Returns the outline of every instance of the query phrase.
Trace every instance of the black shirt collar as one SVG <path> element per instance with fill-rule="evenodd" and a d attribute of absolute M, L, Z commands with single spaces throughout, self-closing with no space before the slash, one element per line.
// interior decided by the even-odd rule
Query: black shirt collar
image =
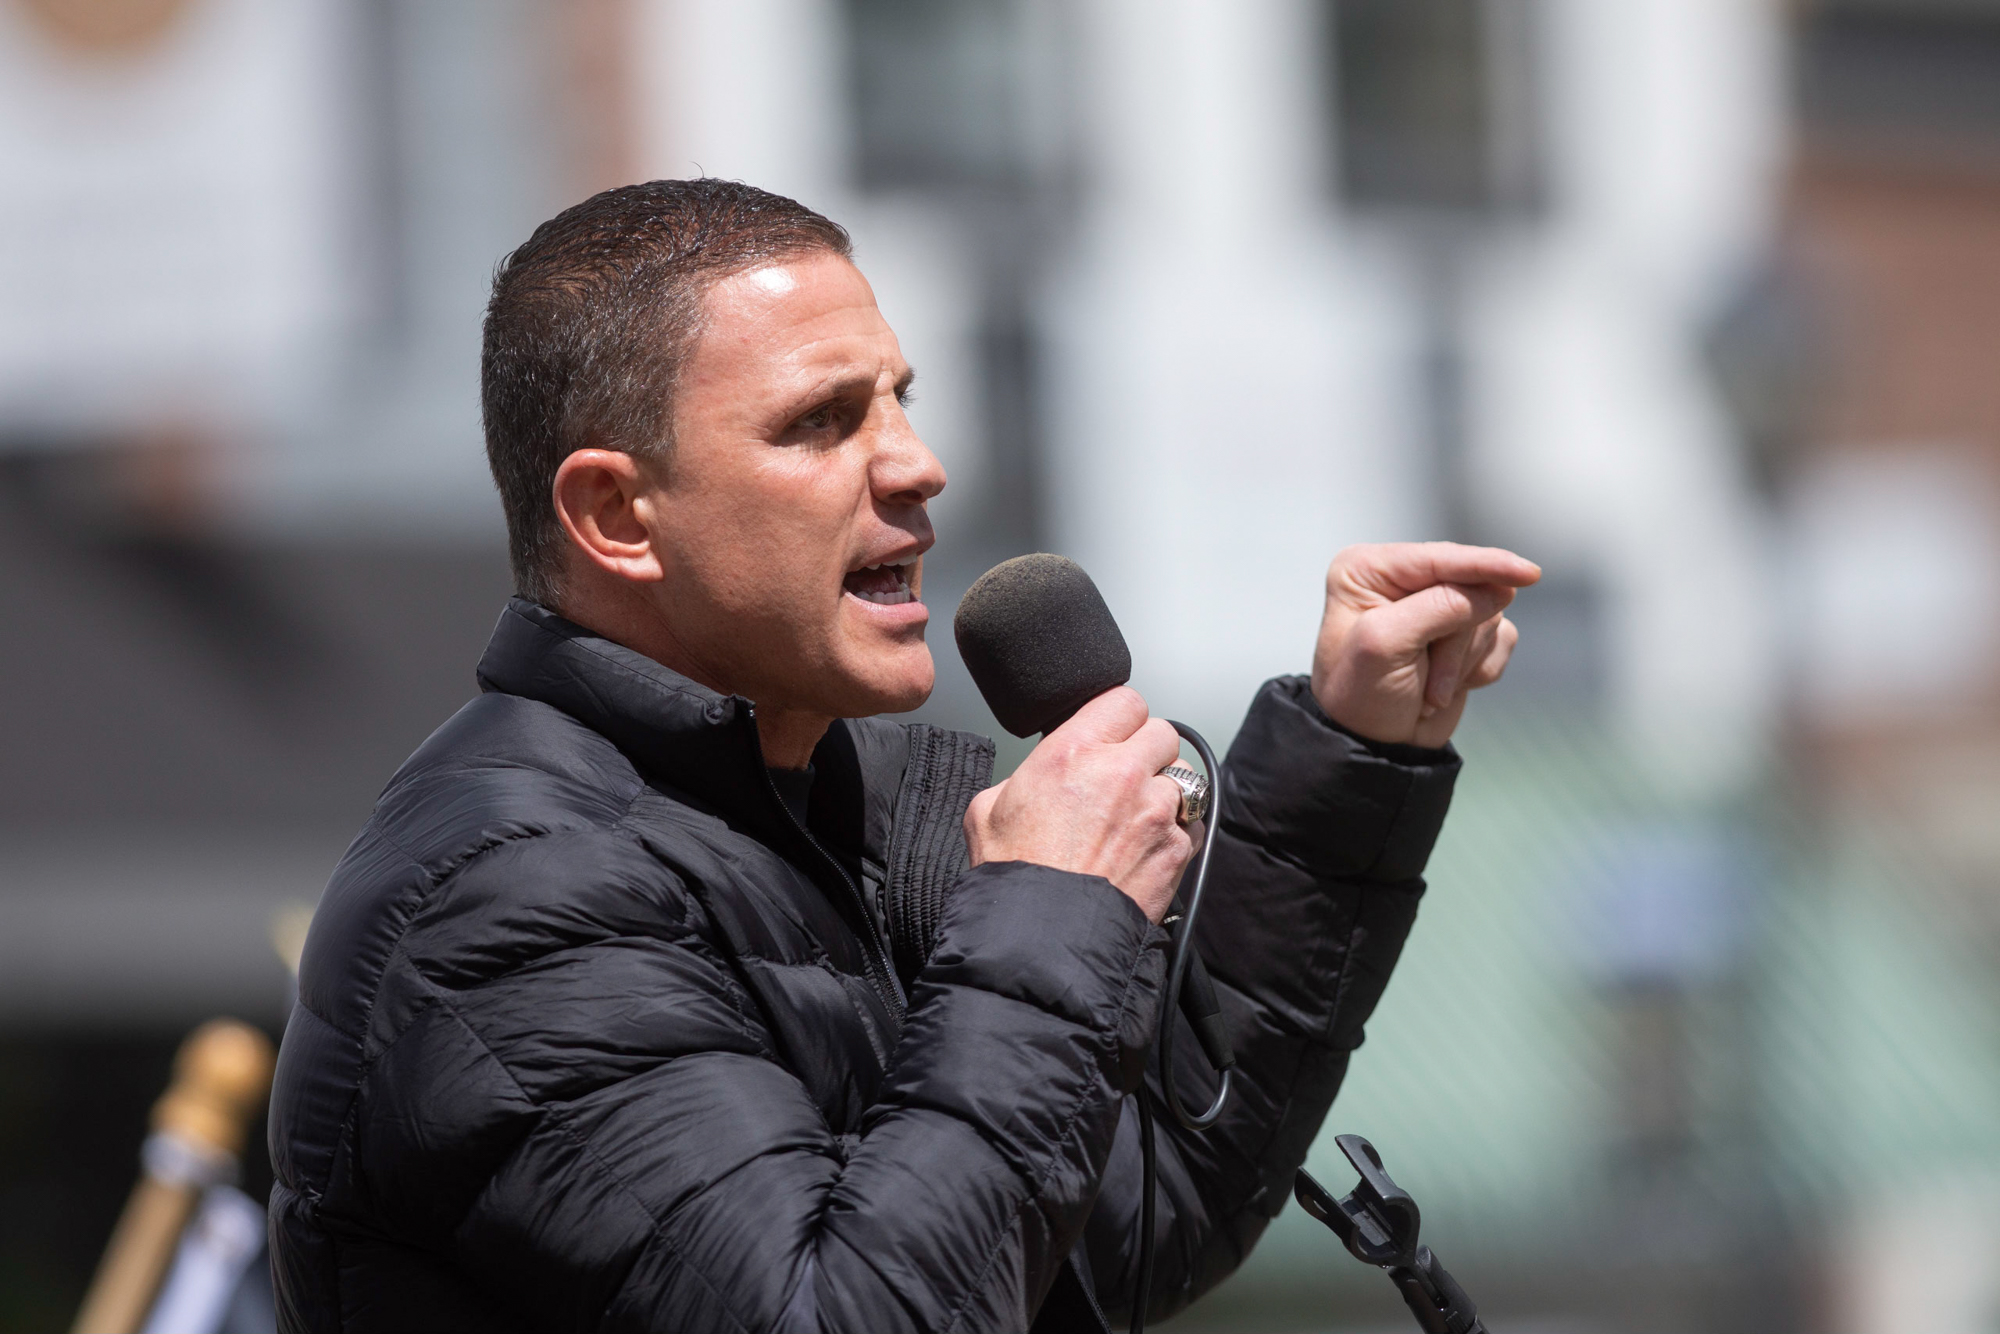
<path fill-rule="evenodd" d="M 717 693 L 637 652 L 593 632 L 532 601 L 515 596 L 505 607 L 477 670 L 480 687 L 548 703 L 608 738 L 648 777 L 782 850 L 798 832 L 766 774 L 751 700 Z M 811 759 L 816 774 L 811 801 L 814 833 L 831 847 L 854 855 L 865 851 L 869 831 L 883 822 L 866 820 L 864 809 L 891 797 L 869 782 L 847 724 L 836 719 Z"/>

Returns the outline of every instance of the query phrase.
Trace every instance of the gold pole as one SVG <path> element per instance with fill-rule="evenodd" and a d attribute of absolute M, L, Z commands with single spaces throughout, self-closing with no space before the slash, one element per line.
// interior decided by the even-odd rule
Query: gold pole
<path fill-rule="evenodd" d="M 152 1131 L 141 1154 L 144 1170 L 116 1226 L 73 1329 L 73 1334 L 135 1334 L 146 1317 L 200 1195 L 210 1185 L 233 1177 L 248 1125 L 268 1096 L 274 1060 L 272 1045 L 261 1032 L 237 1021 L 216 1019 L 201 1026 L 184 1042 L 177 1055 L 172 1083 L 152 1112 Z"/>

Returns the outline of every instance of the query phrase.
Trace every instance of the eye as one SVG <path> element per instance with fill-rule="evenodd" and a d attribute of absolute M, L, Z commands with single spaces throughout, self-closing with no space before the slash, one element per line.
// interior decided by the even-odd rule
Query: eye
<path fill-rule="evenodd" d="M 824 404 L 799 417 L 795 423 L 797 428 L 813 431 L 828 430 L 837 423 L 838 411 L 834 404 Z"/>

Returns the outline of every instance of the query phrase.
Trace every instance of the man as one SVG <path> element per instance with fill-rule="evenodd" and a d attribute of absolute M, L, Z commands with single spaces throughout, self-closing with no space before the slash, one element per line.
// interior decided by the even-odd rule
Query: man
<path fill-rule="evenodd" d="M 932 688 L 921 560 L 934 539 L 924 509 L 946 478 L 901 411 L 911 374 L 837 226 L 795 203 L 740 185 L 703 179 L 607 191 L 548 222 L 500 268 L 486 323 L 482 389 L 489 454 L 504 502 L 517 586 L 478 671 L 483 691 L 406 762 L 332 879 L 312 928 L 271 1112 L 273 1265 L 286 1330 L 1101 1330 L 1134 1301 L 1140 1195 L 1135 1095 L 1161 1003 L 1166 908 L 1192 845 L 1177 821 L 1176 737 L 1129 688 L 1094 700 L 995 787 L 984 739 L 870 717 L 917 707 Z M 1159 1259 L 1149 1310 L 1168 1314 L 1232 1271 L 1282 1204 L 1408 929 L 1458 760 L 1445 745 L 1470 690 L 1499 676 L 1515 638 L 1500 612 L 1536 569 L 1503 551 L 1409 546 L 1357 549 L 1334 561 L 1312 677 L 1267 684 L 1231 753 L 1203 943 L 1241 1059 L 1227 1114 L 1206 1135 L 1160 1129 Z M 940 890 L 942 920 L 912 923 L 913 904 Z"/>

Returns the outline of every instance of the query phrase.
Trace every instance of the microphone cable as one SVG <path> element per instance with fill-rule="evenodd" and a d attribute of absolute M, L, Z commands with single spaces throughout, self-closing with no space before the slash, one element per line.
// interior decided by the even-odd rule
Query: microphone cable
<path fill-rule="evenodd" d="M 1165 922 L 1171 935 L 1167 984 L 1155 1040 L 1161 1091 L 1170 1115 L 1185 1129 L 1200 1133 L 1219 1121 L 1231 1089 L 1234 1061 L 1212 984 L 1195 950 L 1195 929 L 1219 828 L 1222 770 L 1210 746 L 1196 730 L 1182 722 L 1167 720 L 1198 754 L 1209 780 L 1210 797 L 1202 842 L 1193 861 L 1191 881 L 1184 895 L 1176 895 L 1176 905 L 1185 904 L 1177 914 L 1171 908 Z M 1144 1334 L 1155 1263 L 1157 1150 L 1151 1092 L 1142 1083 L 1137 1098 L 1142 1171 L 1139 1261 L 1137 1287 L 1130 1323 L 1130 1334 Z M 1215 1098 L 1205 1111 L 1194 1113 L 1184 1104 L 1175 1081 L 1174 1022 L 1180 1013 L 1183 989 L 1192 985 L 1200 1017 L 1192 1020 L 1195 1035 L 1220 1076 Z"/>
<path fill-rule="evenodd" d="M 968 671 L 1002 727 L 1015 736 L 1049 735 L 1088 701 L 1131 680 L 1131 653 L 1099 590 L 1077 563 L 1050 553 L 1034 553 L 1001 562 L 976 580 L 961 600 L 954 618 L 954 636 Z M 1194 728 L 1169 720 L 1178 735 L 1194 749 L 1207 771 L 1210 798 L 1202 844 L 1182 874 L 1182 886 L 1162 923 L 1171 935 L 1167 982 L 1153 1047 L 1158 1056 L 1159 1097 L 1178 1126 L 1198 1134 L 1217 1123 L 1229 1097 L 1235 1056 L 1215 989 L 1193 941 L 1218 833 L 1223 770 L 1210 747 Z M 1142 1190 L 1137 1290 L 1131 1320 L 1131 1334 L 1143 1334 L 1154 1272 L 1158 1163 L 1153 1093 L 1143 1078 L 1136 1095 L 1141 1147 Z M 1187 1108 L 1176 1081 L 1175 1015 L 1182 1014 L 1220 1081 L 1212 1102 L 1204 1111 Z"/>

